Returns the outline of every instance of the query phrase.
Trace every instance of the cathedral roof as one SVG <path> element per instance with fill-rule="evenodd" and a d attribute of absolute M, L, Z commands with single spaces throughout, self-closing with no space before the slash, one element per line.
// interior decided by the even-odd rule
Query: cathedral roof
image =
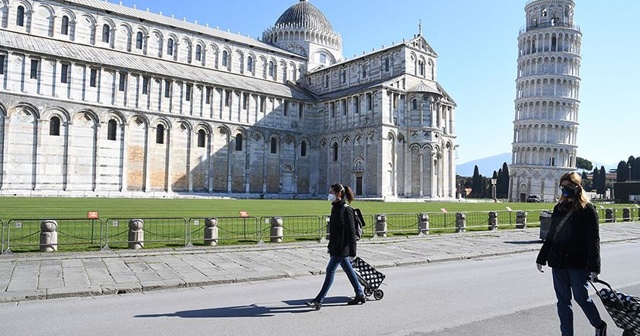
<path fill-rule="evenodd" d="M 70 42 L 53 40 L 41 37 L 0 30 L 0 45 L 4 49 L 13 49 L 30 54 L 46 55 L 43 59 L 52 57 L 69 60 L 75 60 L 80 63 L 96 65 L 109 69 L 131 69 L 132 73 L 163 76 L 182 79 L 198 83 L 203 83 L 224 88 L 241 88 L 245 91 L 262 92 L 268 92 L 273 95 L 288 98 L 303 100 L 310 100 L 311 96 L 289 84 L 267 81 L 257 78 L 229 73 L 222 71 L 185 64 L 113 50 L 94 47 Z"/>
<path fill-rule="evenodd" d="M 326 32 L 335 33 L 330 23 L 324 14 L 306 0 L 301 0 L 289 8 L 279 17 L 274 26 L 276 28 L 298 28 L 312 30 L 316 30 Z"/>

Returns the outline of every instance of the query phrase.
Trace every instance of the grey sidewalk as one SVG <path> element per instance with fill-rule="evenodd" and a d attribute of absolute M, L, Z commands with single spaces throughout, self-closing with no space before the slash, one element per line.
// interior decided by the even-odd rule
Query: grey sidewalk
<path fill-rule="evenodd" d="M 256 246 L 197 248 L 170 250 L 152 250 L 41 254 L 37 253 L 0 255 L 0 302 L 118 294 L 185 287 L 206 286 L 218 284 L 305 276 L 322 273 L 327 263 L 326 244 L 312 243 L 272 244 Z M 538 228 L 519 230 L 501 230 L 493 232 L 479 232 L 404 238 L 385 238 L 360 241 L 357 254 L 378 268 L 393 267 L 536 251 L 541 247 Z M 603 244 L 623 241 L 640 240 L 640 222 L 605 224 L 601 225 L 601 240 Z"/>

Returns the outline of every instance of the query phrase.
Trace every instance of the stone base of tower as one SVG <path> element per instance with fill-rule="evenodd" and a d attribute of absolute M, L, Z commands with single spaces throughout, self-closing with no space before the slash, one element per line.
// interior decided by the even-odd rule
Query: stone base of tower
<path fill-rule="evenodd" d="M 576 170 L 573 168 L 559 168 L 555 167 L 551 169 L 538 167 L 526 166 L 526 167 L 514 165 L 510 167 L 510 201 L 517 202 L 526 202 L 530 196 L 536 196 L 543 202 L 556 202 L 560 195 L 559 182 L 561 176 L 565 173 Z"/>

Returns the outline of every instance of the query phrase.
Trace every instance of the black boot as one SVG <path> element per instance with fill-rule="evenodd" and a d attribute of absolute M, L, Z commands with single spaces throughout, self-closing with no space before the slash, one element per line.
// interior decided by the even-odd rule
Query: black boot
<path fill-rule="evenodd" d="M 366 300 L 365 296 L 356 296 L 355 298 L 347 303 L 349 305 L 354 305 L 363 304 L 367 301 Z"/>

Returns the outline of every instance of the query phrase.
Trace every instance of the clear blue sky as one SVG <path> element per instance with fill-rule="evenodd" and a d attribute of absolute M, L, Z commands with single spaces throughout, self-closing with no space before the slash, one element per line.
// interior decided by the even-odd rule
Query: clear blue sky
<path fill-rule="evenodd" d="M 438 80 L 457 103 L 458 164 L 481 158 L 511 151 L 513 127 L 517 50 L 517 35 L 525 23 L 524 12 L 525 0 L 309 0 L 324 13 L 338 33 L 342 34 L 344 55 L 348 58 L 411 38 L 417 33 L 419 19 L 423 21 L 423 34 L 438 54 Z M 631 155 L 640 156 L 640 104 L 634 102 L 640 95 L 640 24 L 637 20 L 640 13 L 640 0 L 621 0 L 595 1 L 576 0 L 575 20 L 583 34 L 578 147 L 578 157 L 607 164 L 609 168 L 615 168 L 618 161 L 627 159 Z M 203 24 L 253 37 L 260 37 L 265 29 L 272 26 L 281 14 L 299 0 L 190 0 L 186 1 L 164 0 L 124 0 L 123 5 L 158 13 Z"/>

